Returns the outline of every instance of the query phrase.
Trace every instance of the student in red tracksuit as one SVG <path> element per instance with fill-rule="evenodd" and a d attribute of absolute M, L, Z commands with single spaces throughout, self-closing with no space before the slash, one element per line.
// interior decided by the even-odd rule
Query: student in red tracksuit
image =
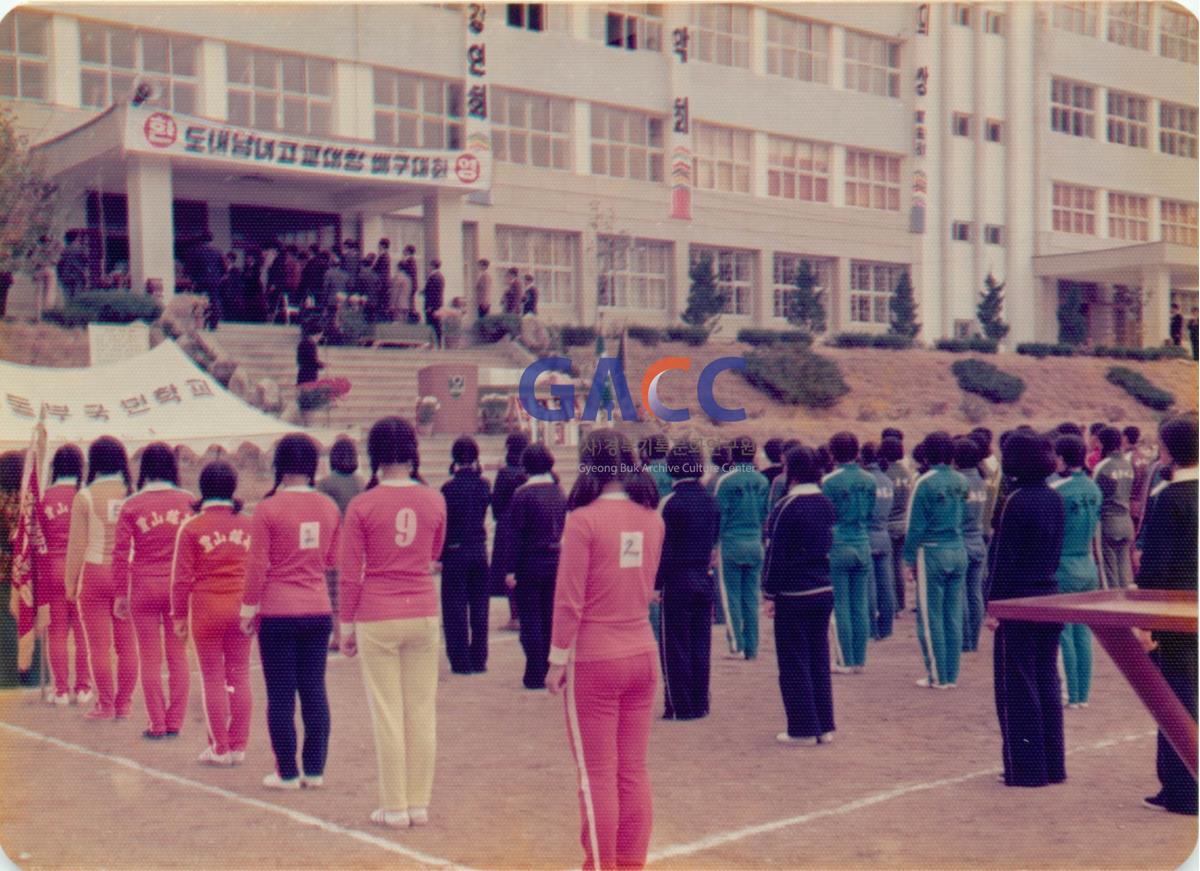
<path fill-rule="evenodd" d="M 340 511 L 333 500 L 313 488 L 320 449 L 309 436 L 294 433 L 281 439 L 275 450 L 275 486 L 255 509 L 251 530 L 251 546 L 247 565 L 246 586 L 240 613 L 242 631 L 249 635 L 257 630 L 267 696 L 267 724 L 277 768 L 263 779 L 263 785 L 272 789 L 316 788 L 322 785 L 330 730 L 330 716 L 325 684 L 326 659 L 332 627 L 331 606 L 325 574 L 336 562 Z M 296 765 L 295 702 L 298 694 L 305 733 L 302 754 L 303 771 Z"/>
<path fill-rule="evenodd" d="M 652 823 L 652 802 L 646 759 L 653 704 L 659 672 L 657 646 L 646 614 L 651 600 L 664 537 L 664 523 L 655 510 L 659 494 L 652 478 L 641 469 L 629 440 L 613 429 L 590 432 L 580 448 L 580 475 L 570 495 L 557 576 L 547 686 L 554 694 L 565 688 L 568 733 L 578 769 L 584 868 L 640 868 L 645 864 Z"/>
<path fill-rule="evenodd" d="M 218 461 L 206 465 L 199 478 L 200 501 L 192 506 L 196 513 L 181 524 L 174 548 L 170 590 L 172 623 L 176 637 L 186 640 L 190 628 L 202 677 L 202 692 L 210 742 L 196 761 L 209 765 L 232 765 L 242 763 L 249 734 L 252 700 L 249 670 L 251 638 L 240 630 L 239 613 L 244 592 L 246 564 L 251 543 L 250 520 L 241 512 L 241 502 L 234 498 L 238 477 L 230 464 Z"/>
<path fill-rule="evenodd" d="M 70 526 L 72 503 L 82 483 L 83 452 L 75 445 L 64 445 L 55 452 L 52 462 L 51 486 L 45 490 L 38 508 L 38 516 L 44 547 L 35 556 L 36 575 L 35 600 L 38 607 L 38 625 L 47 630 L 48 651 L 54 686 L 48 701 L 57 705 L 67 705 L 72 701 L 71 692 L 73 687 L 75 704 L 86 705 L 93 699 L 86 643 L 76 603 L 67 601 L 63 579 Z M 71 682 L 68 636 L 74 634 L 75 672 L 73 686 Z"/>
<path fill-rule="evenodd" d="M 67 602 L 78 602 L 87 642 L 90 667 L 97 695 L 96 705 L 84 716 L 90 720 L 126 719 L 130 713 L 132 695 L 137 683 L 138 661 L 133 629 L 127 614 L 118 613 L 115 607 L 119 594 L 113 575 L 112 558 L 115 530 L 122 503 L 130 493 L 130 479 L 125 447 L 113 437 L 102 436 L 89 446 L 87 486 L 77 493 L 72 501 L 68 546 L 64 564 L 64 584 Z M 118 672 L 114 688 L 112 660 L 115 649 Z"/>
<path fill-rule="evenodd" d="M 149 723 L 142 736 L 152 740 L 179 735 L 187 709 L 190 677 L 185 641 L 174 633 L 170 618 L 170 575 L 176 537 L 181 523 L 191 515 L 194 495 L 179 488 L 176 458 L 166 443 L 152 443 L 144 449 L 140 464 L 137 493 L 125 501 L 118 516 L 113 549 L 114 584 L 118 592 L 117 611 L 131 615 L 138 645 L 143 693 Z M 161 674 L 164 653 L 167 667 L 169 693 L 165 701 Z"/>

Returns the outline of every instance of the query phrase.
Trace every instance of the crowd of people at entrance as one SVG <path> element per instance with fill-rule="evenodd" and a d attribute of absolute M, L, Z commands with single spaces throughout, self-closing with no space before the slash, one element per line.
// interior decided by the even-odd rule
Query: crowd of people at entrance
<path fill-rule="evenodd" d="M 243 763 L 254 716 L 248 664 L 255 635 L 266 687 L 266 724 L 275 763 L 262 785 L 281 790 L 322 787 L 332 719 L 361 713 L 331 711 L 324 686 L 330 649 L 360 660 L 377 750 L 379 803 L 370 820 L 393 829 L 428 824 L 434 787 L 439 634 L 454 673 L 470 676 L 488 671 L 488 598 L 498 590 L 510 593 L 525 658 L 522 686 L 565 695 L 568 744 L 578 766 L 583 867 L 641 867 L 646 859 L 652 816 L 647 748 L 657 684 L 663 681 L 664 720 L 689 721 L 709 715 L 713 622 L 724 624 L 727 657 L 756 667 L 760 614 L 771 620 L 784 723 L 779 744 L 817 747 L 835 740 L 836 683 L 867 671 L 873 643 L 889 637 L 911 603 L 919 645 L 912 655 L 917 687 L 954 691 L 961 657 L 976 651 L 984 627 L 995 632 L 993 675 L 1005 785 L 1037 788 L 1066 780 L 1062 710 L 1088 707 L 1092 642 L 1087 628 L 985 618 L 987 601 L 1116 587 L 1196 590 L 1198 424 L 1192 416 L 1169 419 L 1160 426 L 1157 451 L 1146 448 L 1137 428 L 1064 423 L 1049 433 L 1022 426 L 998 438 L 984 427 L 959 436 L 934 431 L 909 451 L 896 428 L 866 443 L 845 431 L 818 445 L 772 437 L 762 448 L 746 436 L 712 446 L 651 436 L 635 446 L 617 429 L 592 430 L 579 448 L 579 476 L 565 493 L 547 447 L 512 434 L 494 487 L 483 474 L 477 442 L 464 434 L 451 446 L 450 478 L 438 491 L 424 483 L 417 431 L 403 418 L 378 420 L 365 440 L 371 479 L 362 485 L 355 443 L 343 437 L 330 450 L 331 475 L 317 481 L 320 448 L 305 434 L 288 435 L 275 447 L 275 486 L 250 512 L 238 501 L 234 467 L 217 460 L 201 470 L 198 496 L 180 489 L 174 450 L 162 443 L 145 447 L 135 479 L 121 442 L 109 437 L 57 451 L 38 513 L 46 545 L 37 562 L 35 597 L 53 677 L 49 703 L 86 705 L 88 721 L 126 720 L 140 675 L 149 741 L 177 737 L 187 722 L 189 641 L 200 664 L 208 736 L 197 762 L 218 767 Z M 1144 641 L 1174 692 L 1196 717 L 1195 636 L 1158 632 Z M 1144 804 L 1194 816 L 1198 789 L 1185 764 L 1160 735 L 1157 768 L 1162 789 Z M 0 483 L 19 481 L 20 455 L 0 457 Z M 16 499 L 6 483 L 2 517 L 12 520 Z M 490 508 L 497 524 L 490 556 L 485 521 Z"/>

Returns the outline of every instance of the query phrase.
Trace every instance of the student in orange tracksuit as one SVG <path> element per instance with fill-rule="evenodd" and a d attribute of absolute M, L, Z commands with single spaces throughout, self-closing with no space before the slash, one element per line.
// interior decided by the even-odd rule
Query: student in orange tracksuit
<path fill-rule="evenodd" d="M 119 615 L 114 611 L 118 593 L 112 571 L 112 553 L 116 526 L 122 503 L 130 493 L 130 478 L 125 447 L 115 438 L 103 435 L 89 446 L 87 486 L 79 491 L 73 499 L 64 575 L 67 602 L 78 600 L 89 653 L 89 663 L 97 694 L 96 705 L 84 716 L 91 721 L 128 718 L 138 675 L 138 660 L 133 628 L 127 615 Z M 115 649 L 117 664 L 116 683 L 114 687 L 112 660 Z"/>
<path fill-rule="evenodd" d="M 46 700 L 56 705 L 68 705 L 71 701 L 86 706 L 93 698 L 86 643 L 77 605 L 67 600 L 63 580 L 70 525 L 71 505 L 82 483 L 83 465 L 83 452 L 74 445 L 64 445 L 54 453 L 51 471 L 51 486 L 44 491 L 38 509 L 38 519 L 45 547 L 35 555 L 36 576 L 35 599 L 39 612 L 39 625 L 47 627 L 49 660 L 53 677 L 53 694 Z M 75 658 L 74 684 L 71 683 L 68 636 L 74 634 Z"/>
<path fill-rule="evenodd" d="M 177 466 L 173 451 L 162 442 L 147 445 L 141 458 L 137 493 L 125 501 L 118 516 L 113 549 L 113 572 L 118 611 L 131 615 L 138 642 L 142 687 L 149 723 L 142 736 L 152 740 L 177 736 L 185 719 L 190 679 L 185 641 L 173 633 L 170 618 L 170 574 L 176 536 L 181 524 L 191 513 L 193 495 L 179 488 Z M 169 694 L 165 703 L 161 674 L 164 652 L 168 671 Z"/>
<path fill-rule="evenodd" d="M 202 678 L 202 691 L 210 742 L 196 761 L 208 765 L 234 765 L 243 762 L 249 733 L 252 703 L 249 669 L 251 638 L 240 630 L 239 612 L 244 592 L 246 563 L 251 543 L 250 520 L 240 512 L 242 505 L 234 496 L 238 478 L 231 465 L 220 461 L 207 464 L 199 478 L 200 501 L 192 507 L 197 512 L 181 524 L 175 544 L 170 587 L 171 613 L 175 637 L 186 640 L 190 626 Z"/>

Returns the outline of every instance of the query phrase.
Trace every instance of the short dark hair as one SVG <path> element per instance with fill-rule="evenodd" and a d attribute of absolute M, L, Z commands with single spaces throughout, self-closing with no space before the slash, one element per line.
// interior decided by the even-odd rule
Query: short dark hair
<path fill-rule="evenodd" d="M 979 444 L 982 452 L 981 459 L 990 454 L 993 440 L 993 434 L 992 430 L 986 427 L 977 427 L 970 432 L 969 436 Z"/>
<path fill-rule="evenodd" d="M 1048 437 L 1036 433 L 1019 430 L 1012 434 L 1005 444 L 1003 459 L 1003 471 L 1005 475 L 1015 480 L 1020 487 L 1042 482 L 1055 470 L 1056 464 L 1053 447 Z"/>
<path fill-rule="evenodd" d="M 112 436 L 101 436 L 91 443 L 88 450 L 88 468 L 87 483 L 91 484 L 98 475 L 121 474 L 125 482 L 127 493 L 132 489 L 131 478 L 128 467 L 128 458 L 123 444 Z"/>
<path fill-rule="evenodd" d="M 944 431 L 936 431 L 927 435 L 925 441 L 926 460 L 932 465 L 945 465 L 952 462 L 954 455 L 954 445 L 952 437 Z"/>
<path fill-rule="evenodd" d="M 1094 422 L 1089 426 L 1088 431 L 1090 435 L 1097 436 L 1099 432 L 1106 428 L 1107 424 L 1100 422 Z"/>
<path fill-rule="evenodd" d="M 876 443 L 872 442 L 864 442 L 860 448 L 860 459 L 863 465 L 872 465 L 877 462 L 878 454 L 878 449 Z"/>
<path fill-rule="evenodd" d="M 823 465 L 817 452 L 810 448 L 802 446 L 796 446 L 787 451 L 784 458 L 787 484 L 818 483 L 823 475 Z"/>
<path fill-rule="evenodd" d="M 139 466 L 139 475 L 136 488 L 140 490 L 150 481 L 166 481 L 174 485 L 178 485 L 178 468 L 176 458 L 170 447 L 163 443 L 157 442 L 149 445 L 143 451 Z"/>
<path fill-rule="evenodd" d="M 1097 437 L 1101 447 L 1102 454 L 1105 456 L 1120 450 L 1122 438 L 1120 430 L 1110 426 L 1106 426 L 1098 432 Z"/>
<path fill-rule="evenodd" d="M 267 495 L 271 496 L 276 493 L 282 481 L 283 476 L 291 474 L 302 475 L 308 478 L 311 486 L 316 472 L 319 456 L 319 450 L 312 438 L 302 433 L 292 433 L 283 437 L 276 446 L 273 462 L 275 473 L 275 485 Z"/>
<path fill-rule="evenodd" d="M 521 466 L 523 463 L 523 453 L 530 444 L 528 437 L 523 433 L 518 432 L 516 433 L 511 433 L 507 436 L 505 441 L 506 455 L 506 465 L 513 467 Z"/>
<path fill-rule="evenodd" d="M 1159 429 L 1159 441 L 1177 466 L 1188 467 L 1197 465 L 1198 434 L 1197 419 L 1188 415 L 1167 420 Z"/>
<path fill-rule="evenodd" d="M 1140 439 L 1140 429 L 1136 426 L 1131 426 L 1124 427 L 1123 434 L 1124 439 L 1131 445 L 1135 445 L 1139 443 Z"/>
<path fill-rule="evenodd" d="M 843 431 L 836 434 L 831 438 L 828 444 L 830 452 L 834 461 L 840 464 L 853 462 L 859 453 L 859 444 L 856 436 L 852 433 Z"/>
<path fill-rule="evenodd" d="M 1084 466 L 1087 454 L 1087 447 L 1082 437 L 1075 434 L 1066 434 L 1060 436 L 1055 442 L 1055 452 L 1063 461 L 1068 469 L 1078 469 Z"/>
<path fill-rule="evenodd" d="M 412 463 L 415 477 L 419 463 L 418 439 L 415 430 L 410 422 L 398 417 L 387 417 L 376 422 L 369 431 L 367 447 L 372 473 L 367 489 L 378 483 L 378 472 L 381 466 Z"/>
<path fill-rule="evenodd" d="M 1077 424 L 1072 422 L 1067 421 L 1059 424 L 1056 430 L 1060 433 L 1066 435 L 1076 435 L 1082 438 L 1084 434 L 1084 429 Z"/>
<path fill-rule="evenodd" d="M 961 436 L 953 441 L 954 459 L 954 464 L 956 468 L 964 470 L 974 468 L 979 464 L 983 457 L 982 449 L 979 442 L 969 436 Z"/>
<path fill-rule="evenodd" d="M 894 439 L 903 443 L 904 438 L 904 434 L 900 429 L 892 427 L 882 429 L 881 434 L 881 440 Z"/>
<path fill-rule="evenodd" d="M 78 446 L 71 444 L 66 444 L 57 449 L 52 460 L 51 482 L 58 479 L 75 478 L 78 483 L 82 483 L 83 463 L 83 454 Z"/>
<path fill-rule="evenodd" d="M 669 475 L 675 479 L 694 479 L 702 477 L 704 469 L 704 459 L 699 446 L 692 442 L 685 441 L 672 446 L 666 456 L 666 464 Z"/>
<path fill-rule="evenodd" d="M 815 455 L 820 466 L 823 471 L 828 471 L 832 470 L 834 463 L 833 456 L 828 445 L 821 445 L 815 449 Z"/>
<path fill-rule="evenodd" d="M 384 248 L 390 248 L 390 239 L 385 237 L 378 240 L 378 246 Z"/>
<path fill-rule="evenodd" d="M 903 445 L 897 438 L 884 438 L 880 445 L 879 452 L 879 456 L 890 464 L 902 460 L 904 455 Z"/>
<path fill-rule="evenodd" d="M 344 475 L 352 475 L 358 468 L 357 448 L 353 440 L 346 436 L 339 436 L 335 441 L 330 450 L 330 465 L 332 470 Z"/>
<path fill-rule="evenodd" d="M 549 473 L 552 469 L 555 461 L 553 453 L 542 443 L 535 443 L 527 446 L 521 454 L 520 463 L 529 476 Z"/>
<path fill-rule="evenodd" d="M 199 476 L 200 500 L 192 506 L 197 512 L 201 508 L 204 502 L 214 500 L 232 500 L 235 513 L 241 510 L 241 502 L 233 497 L 239 480 L 236 471 L 229 463 L 222 461 L 214 461 L 206 465 Z"/>
<path fill-rule="evenodd" d="M 430 260 L 430 266 L 434 269 L 438 269 L 441 265 L 441 261 L 435 258 Z"/>
<path fill-rule="evenodd" d="M 454 464 L 461 466 L 467 466 L 475 464 L 479 457 L 479 448 L 477 442 L 469 436 L 464 435 L 456 439 L 452 445 L 451 453 Z"/>
<path fill-rule="evenodd" d="M 479 266 L 485 269 L 490 266 L 490 261 L 485 258 L 480 258 L 478 262 Z"/>

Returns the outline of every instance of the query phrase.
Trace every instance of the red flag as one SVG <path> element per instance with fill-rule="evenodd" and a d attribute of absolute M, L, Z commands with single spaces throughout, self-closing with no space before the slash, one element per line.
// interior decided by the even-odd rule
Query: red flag
<path fill-rule="evenodd" d="M 37 520 L 37 505 L 41 501 L 39 474 L 46 437 L 44 426 L 40 422 L 35 428 L 25 459 L 19 498 L 17 523 L 12 535 L 12 592 L 14 600 L 18 634 L 18 668 L 23 672 L 32 665 L 33 644 L 37 613 L 34 594 L 35 573 L 33 556 L 45 546 Z"/>

